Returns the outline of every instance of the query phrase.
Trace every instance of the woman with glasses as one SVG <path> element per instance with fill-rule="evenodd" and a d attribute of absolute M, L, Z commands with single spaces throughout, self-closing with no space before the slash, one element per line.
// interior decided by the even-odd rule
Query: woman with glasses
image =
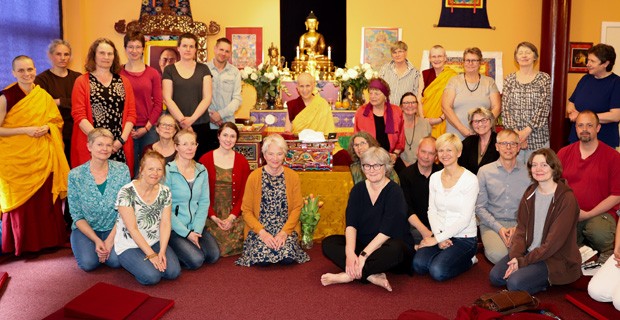
<path fill-rule="evenodd" d="M 495 147 L 497 136 L 495 129 L 495 123 L 493 113 L 488 109 L 481 107 L 469 110 L 468 115 L 469 125 L 475 134 L 468 136 L 462 141 L 463 147 L 462 154 L 458 160 L 459 165 L 463 166 L 472 173 L 477 174 L 479 168 L 486 164 L 496 161 L 499 157 L 499 152 Z"/>
<path fill-rule="evenodd" d="M 534 67 L 539 57 L 536 46 L 528 42 L 522 42 L 517 45 L 513 56 L 519 67 L 519 71 L 509 74 L 504 81 L 502 99 L 503 123 L 506 128 L 511 129 L 518 133 L 521 146 L 521 151 L 517 160 L 525 164 L 531 153 L 536 150 L 545 147 L 549 147 L 549 114 L 551 106 L 551 92 L 550 77 L 547 73 L 535 70 Z"/>
<path fill-rule="evenodd" d="M 391 271 L 398 272 L 409 272 L 411 260 L 413 255 L 413 237 L 409 231 L 408 216 L 408 208 L 401 188 L 388 178 L 392 165 L 390 157 L 384 149 L 377 147 L 372 147 L 363 153 L 361 161 L 364 172 L 367 178 L 364 182 L 356 184 L 350 192 L 346 212 L 346 224 L 345 235 L 332 235 L 323 240 L 322 246 L 323 254 L 335 264 L 343 272 L 337 273 L 326 273 L 321 276 L 321 282 L 324 286 L 351 282 L 355 280 L 380 286 L 388 291 L 392 291 L 392 287 L 386 276 L 385 272 Z"/>
<path fill-rule="evenodd" d="M 456 277 L 469 269 L 476 260 L 473 259 L 477 248 L 477 230 L 475 216 L 475 205 L 479 189 L 478 179 L 475 175 L 458 164 L 457 160 L 462 150 L 462 143 L 456 135 L 451 133 L 445 133 L 437 139 L 436 144 L 438 159 L 444 165 L 443 169 L 431 175 L 429 185 L 429 198 L 428 217 L 431 227 L 432 235 L 423 239 L 419 245 L 413 261 L 414 272 L 421 274 L 429 274 L 435 281 L 444 281 Z"/>
<path fill-rule="evenodd" d="M 367 132 L 363 131 L 359 131 L 351 136 L 349 141 L 348 152 L 352 160 L 350 167 L 352 177 L 354 184 L 356 184 L 367 179 L 362 169 L 360 160 L 363 153 L 371 147 L 380 147 L 380 146 L 376 139 Z M 391 171 L 389 177 L 390 179 L 398 184 L 400 183 L 398 176 L 394 171 Z"/>
<path fill-rule="evenodd" d="M 299 242 L 301 231 L 300 215 L 303 204 L 299 175 L 283 164 L 288 147 L 284 139 L 279 134 L 272 134 L 263 140 L 262 153 L 266 161 L 264 166 L 253 171 L 248 177 L 241 208 L 245 226 L 244 230 L 245 238 L 241 256 L 235 263 L 241 266 L 266 266 L 274 264 L 289 265 L 295 263 L 304 263 L 310 260 L 309 255 L 301 249 Z"/>
<path fill-rule="evenodd" d="M 428 120 L 422 117 L 419 113 L 418 109 L 419 103 L 416 95 L 411 92 L 406 92 L 400 100 L 400 105 L 403 112 L 405 145 L 403 151 L 400 155 L 400 159 L 395 162 L 395 170 L 398 174 L 403 169 L 416 162 L 417 160 L 417 151 L 420 140 L 430 134 L 432 129 L 431 125 Z"/>
<path fill-rule="evenodd" d="M 379 77 L 385 80 L 392 90 L 391 94 L 388 96 L 389 100 L 394 102 L 399 101 L 405 92 L 412 92 L 417 93 L 419 84 L 420 74 L 419 70 L 411 63 L 407 59 L 407 53 L 408 47 L 406 43 L 402 41 L 398 41 L 390 47 L 392 59 L 389 63 L 383 65 L 379 72 Z M 419 113 L 422 114 L 422 110 L 420 105 Z"/>
<path fill-rule="evenodd" d="M 491 284 L 495 286 L 506 286 L 508 290 L 523 290 L 533 294 L 546 290 L 550 286 L 572 283 L 581 277 L 581 256 L 577 245 L 576 230 L 580 210 L 574 194 L 562 178 L 562 164 L 552 149 L 544 148 L 532 153 L 527 163 L 528 173 L 533 182 L 527 189 L 522 197 L 517 214 L 517 225 L 508 254 L 495 265 L 489 275 Z"/>
<path fill-rule="evenodd" d="M 208 173 L 203 165 L 193 160 L 198 144 L 196 140 L 196 133 L 187 129 L 183 129 L 176 134 L 174 138 L 175 147 L 177 151 L 176 159 L 166 165 L 166 184 L 172 193 L 172 231 L 170 239 L 170 246 L 176 253 L 182 266 L 188 269 L 197 269 L 204 263 L 214 263 L 219 259 L 220 253 L 218 245 L 215 239 L 207 230 L 205 224 L 210 203 L 209 194 Z"/>
<path fill-rule="evenodd" d="M 470 135 L 476 134 L 472 129 L 466 126 L 468 112 L 471 108 L 478 107 L 483 107 L 491 110 L 495 119 L 499 116 L 501 111 L 501 98 L 494 79 L 484 75 L 480 74 L 480 67 L 482 59 L 482 53 L 479 48 L 475 47 L 465 49 L 463 56 L 463 61 L 464 73 L 453 77 L 449 81 L 444 91 L 442 105 L 442 109 L 447 121 L 447 125 L 446 132 L 455 133 L 461 140 Z"/>
<path fill-rule="evenodd" d="M 173 161 L 176 157 L 176 153 L 177 153 L 173 139 L 173 138 L 179 130 L 178 124 L 170 114 L 163 114 L 158 120 L 156 124 L 156 130 L 159 137 L 159 141 L 145 147 L 143 153 L 149 150 L 152 150 L 157 152 L 164 156 L 166 163 Z"/>
<path fill-rule="evenodd" d="M 136 115 L 137 119 L 131 133 L 134 144 L 134 157 L 135 165 L 134 172 L 137 172 L 142 152 L 145 146 L 152 144 L 157 141 L 157 134 L 154 125 L 162 113 L 162 101 L 161 78 L 160 74 L 153 68 L 145 64 L 143 58 L 145 39 L 143 34 L 138 31 L 128 32 L 124 37 L 124 46 L 128 60 L 119 73 L 128 79 L 132 86 L 135 98 Z"/>

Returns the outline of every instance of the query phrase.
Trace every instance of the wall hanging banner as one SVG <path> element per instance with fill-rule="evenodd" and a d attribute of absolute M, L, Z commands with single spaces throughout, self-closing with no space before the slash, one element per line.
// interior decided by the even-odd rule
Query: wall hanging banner
<path fill-rule="evenodd" d="M 487 0 L 442 0 L 442 9 L 439 22 L 437 26 L 440 27 L 454 27 L 477 28 L 492 28 L 490 25 L 487 13 L 486 4 Z"/>

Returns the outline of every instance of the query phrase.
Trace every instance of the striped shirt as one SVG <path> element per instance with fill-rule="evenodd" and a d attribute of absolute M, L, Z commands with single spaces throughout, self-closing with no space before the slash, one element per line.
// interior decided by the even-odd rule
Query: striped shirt
<path fill-rule="evenodd" d="M 403 75 L 399 77 L 395 69 L 395 63 L 392 61 L 384 65 L 379 72 L 379 76 L 385 80 L 390 87 L 390 95 L 389 99 L 392 104 L 398 105 L 402 96 L 407 92 L 411 92 L 418 96 L 418 88 L 420 76 L 420 71 L 416 68 L 407 60 L 406 62 L 408 69 Z"/>

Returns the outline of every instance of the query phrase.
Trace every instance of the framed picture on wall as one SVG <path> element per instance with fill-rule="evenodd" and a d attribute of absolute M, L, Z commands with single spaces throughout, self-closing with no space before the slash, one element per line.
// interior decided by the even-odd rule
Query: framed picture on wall
<path fill-rule="evenodd" d="M 160 74 L 163 73 L 163 68 L 168 65 L 173 64 L 179 60 L 180 56 L 177 50 L 177 40 L 150 40 L 146 42 L 144 57 L 144 63 L 154 68 L 160 72 Z"/>
<path fill-rule="evenodd" d="M 587 66 L 586 67 L 587 61 L 588 51 L 594 44 L 590 42 L 570 42 L 569 48 L 570 48 L 569 52 L 570 56 L 568 73 L 588 73 Z"/>
<path fill-rule="evenodd" d="M 232 41 L 232 54 L 230 63 L 240 69 L 242 69 L 247 66 L 254 67 L 262 63 L 263 58 L 262 54 L 262 27 L 226 27 L 226 37 Z"/>
<path fill-rule="evenodd" d="M 374 70 L 379 70 L 383 64 L 384 64 L 392 60 L 391 55 L 390 48 L 393 43 L 402 39 L 402 29 L 395 27 L 362 27 L 362 34 L 361 63 L 368 63 L 372 66 Z"/>

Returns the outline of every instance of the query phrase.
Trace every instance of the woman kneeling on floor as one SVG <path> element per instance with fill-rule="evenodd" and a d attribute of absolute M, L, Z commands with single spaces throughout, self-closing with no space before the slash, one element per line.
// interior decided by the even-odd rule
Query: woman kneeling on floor
<path fill-rule="evenodd" d="M 401 188 L 388 178 L 392 168 L 392 164 L 389 154 L 383 149 L 379 147 L 371 147 L 361 155 L 361 165 L 367 180 L 357 183 L 351 190 L 346 211 L 346 224 L 345 235 L 332 235 L 324 240 L 322 246 L 324 255 L 344 271 L 338 274 L 328 273 L 321 275 L 321 283 L 325 286 L 333 284 L 347 283 L 357 279 L 363 282 L 367 281 L 391 291 L 392 288 L 386 276 L 385 271 L 408 271 L 413 254 L 413 239 L 409 231 L 407 219 L 407 205 Z"/>
<path fill-rule="evenodd" d="M 134 275 L 137 281 L 144 285 L 151 285 L 156 284 L 162 279 L 176 279 L 180 274 L 180 263 L 175 253 L 168 246 L 171 230 L 171 193 L 168 187 L 160 183 L 165 173 L 165 158 L 156 151 L 147 151 L 141 159 L 140 168 L 137 179 L 122 187 L 117 197 L 116 206 L 121 219 L 117 221 L 114 247 L 121 266 Z"/>

